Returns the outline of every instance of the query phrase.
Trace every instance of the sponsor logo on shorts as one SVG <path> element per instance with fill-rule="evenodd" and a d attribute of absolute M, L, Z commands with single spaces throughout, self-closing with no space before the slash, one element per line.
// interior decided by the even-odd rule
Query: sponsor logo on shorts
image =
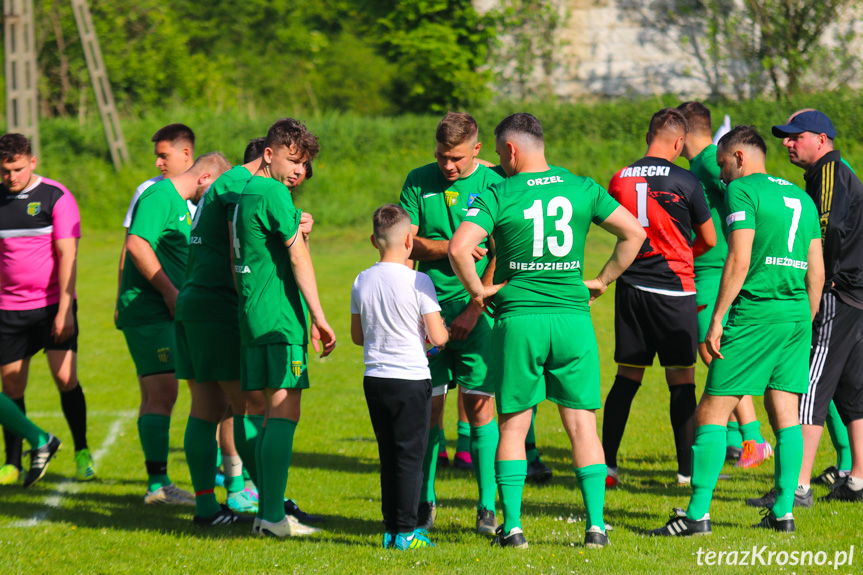
<path fill-rule="evenodd" d="M 548 177 L 544 177 L 527 180 L 527 186 L 532 186 L 545 185 L 555 183 L 563 183 L 562 177 L 558 176 L 552 176 Z"/>
<path fill-rule="evenodd" d="M 235 272 L 238 273 L 242 274 L 251 273 L 249 266 L 239 265 L 235 265 Z"/>
<path fill-rule="evenodd" d="M 765 265 L 770 265 L 786 267 L 792 267 L 797 269 L 806 270 L 808 267 L 808 262 L 804 261 L 796 260 L 786 257 L 775 257 L 767 256 L 765 260 Z"/>
<path fill-rule="evenodd" d="M 32 202 L 27 204 L 27 214 L 30 216 L 34 216 L 40 213 L 41 209 L 41 202 Z"/>
<path fill-rule="evenodd" d="M 509 269 L 524 271 L 552 271 L 575 270 L 580 269 L 580 261 L 562 262 L 521 262 L 509 261 Z"/>
<path fill-rule="evenodd" d="M 299 378 L 302 372 L 302 362 L 300 361 L 292 361 L 291 364 L 291 370 L 294 376 Z"/>
<path fill-rule="evenodd" d="M 729 214 L 726 219 L 726 224 L 729 225 L 737 221 L 745 221 L 746 217 L 746 211 L 740 211 Z"/>
<path fill-rule="evenodd" d="M 170 348 L 161 348 L 157 350 L 157 354 L 158 358 L 161 363 L 166 363 L 170 360 L 171 356 Z"/>
<path fill-rule="evenodd" d="M 458 201 L 459 196 L 459 192 L 449 191 L 445 191 L 445 202 L 448 207 L 452 207 L 456 205 Z"/>
<path fill-rule="evenodd" d="M 669 176 L 670 171 L 670 167 L 666 166 L 661 166 L 651 165 L 649 166 L 642 166 L 628 167 L 620 173 L 620 178 L 635 177 Z"/>

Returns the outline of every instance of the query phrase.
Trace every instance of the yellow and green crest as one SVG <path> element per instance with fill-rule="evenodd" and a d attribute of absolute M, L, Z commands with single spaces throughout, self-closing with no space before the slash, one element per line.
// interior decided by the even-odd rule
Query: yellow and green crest
<path fill-rule="evenodd" d="M 170 348 L 161 348 L 157 350 L 158 359 L 162 363 L 168 363 L 171 357 Z"/>
<path fill-rule="evenodd" d="M 291 368 L 292 374 L 296 377 L 300 377 L 300 376 L 302 372 L 302 361 L 292 361 L 291 364 Z"/>
<path fill-rule="evenodd" d="M 41 202 L 32 202 L 27 204 L 27 215 L 34 216 L 40 213 L 41 209 Z"/>
<path fill-rule="evenodd" d="M 445 191 L 445 202 L 448 207 L 452 207 L 456 205 L 459 196 L 459 192 L 451 191 Z"/>

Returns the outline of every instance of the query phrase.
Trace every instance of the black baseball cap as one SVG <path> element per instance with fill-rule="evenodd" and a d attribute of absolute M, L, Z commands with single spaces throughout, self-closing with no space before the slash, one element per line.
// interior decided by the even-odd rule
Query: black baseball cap
<path fill-rule="evenodd" d="M 772 132 L 775 137 L 784 138 L 790 135 L 805 132 L 812 132 L 818 134 L 822 133 L 832 140 L 836 138 L 836 131 L 831 121 L 827 115 L 817 110 L 814 110 L 801 113 L 795 116 L 789 124 L 783 125 L 776 125 L 772 127 Z"/>

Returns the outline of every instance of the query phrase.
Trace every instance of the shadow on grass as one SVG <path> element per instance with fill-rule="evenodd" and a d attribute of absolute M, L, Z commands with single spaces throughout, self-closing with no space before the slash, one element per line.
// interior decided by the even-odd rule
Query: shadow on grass
<path fill-rule="evenodd" d="M 380 464 L 367 458 L 355 457 L 341 454 L 323 453 L 316 453 L 293 451 L 291 462 L 291 467 L 298 467 L 314 469 L 320 469 L 356 473 L 380 473 Z"/>

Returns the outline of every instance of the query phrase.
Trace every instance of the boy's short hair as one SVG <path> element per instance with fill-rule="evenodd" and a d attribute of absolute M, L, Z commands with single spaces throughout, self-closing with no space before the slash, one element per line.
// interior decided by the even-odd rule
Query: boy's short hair
<path fill-rule="evenodd" d="M 452 112 L 448 112 L 445 117 L 441 120 L 437 127 L 435 136 L 437 142 L 446 148 L 453 148 L 467 142 L 474 142 L 478 137 L 478 125 L 474 118 L 466 113 Z"/>
<path fill-rule="evenodd" d="M 410 215 L 401 206 L 393 204 L 387 204 L 380 207 L 374 212 L 373 219 L 373 233 L 376 240 L 381 241 L 385 241 L 391 239 L 390 234 L 404 224 L 409 228 L 411 223 Z"/>
<path fill-rule="evenodd" d="M 261 137 L 250 140 L 244 152 L 244 156 L 243 163 L 246 164 L 262 156 L 265 147 L 266 139 L 265 137 Z"/>
<path fill-rule="evenodd" d="M 315 159 L 320 150 L 320 146 L 316 135 L 309 131 L 304 124 L 292 118 L 283 118 L 274 123 L 270 128 L 267 135 L 265 145 L 275 151 L 279 147 L 294 148 L 299 155 L 306 157 L 307 161 Z"/>
<path fill-rule="evenodd" d="M 7 162 L 11 162 L 17 157 L 22 155 L 28 157 L 32 157 L 32 150 L 30 141 L 26 136 L 16 133 L 8 133 L 0 137 L 0 161 Z"/>
<path fill-rule="evenodd" d="M 169 142 L 175 148 L 177 143 L 186 143 L 190 149 L 194 150 L 195 140 L 195 135 L 191 128 L 181 123 L 174 123 L 163 127 L 154 134 L 151 140 L 154 143 L 165 141 Z"/>

